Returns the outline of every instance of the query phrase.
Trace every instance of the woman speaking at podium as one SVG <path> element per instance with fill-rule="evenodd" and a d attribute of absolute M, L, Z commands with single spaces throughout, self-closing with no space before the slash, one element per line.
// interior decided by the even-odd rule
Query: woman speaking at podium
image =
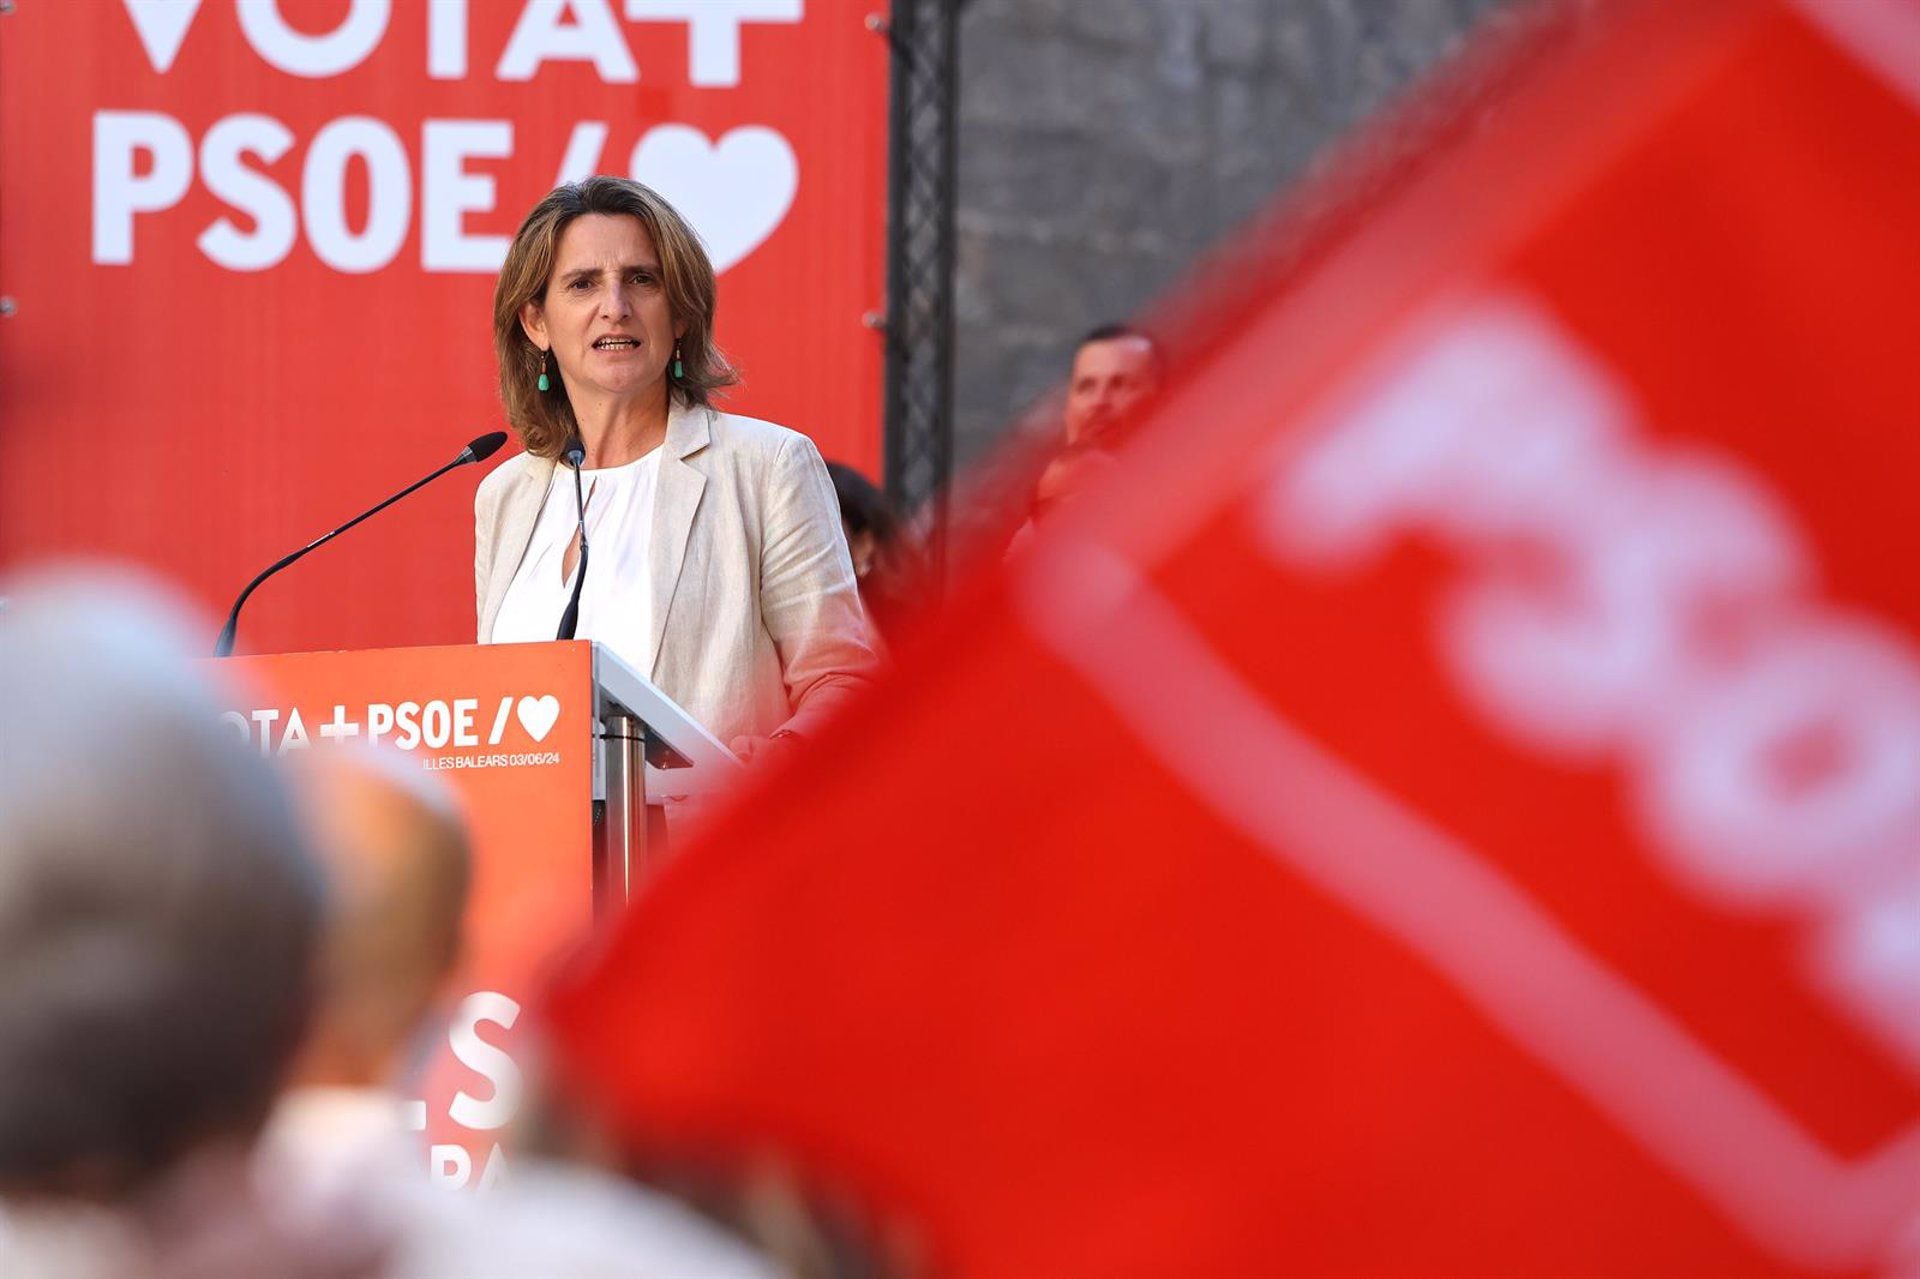
<path fill-rule="evenodd" d="M 635 181 L 599 176 L 552 190 L 528 215 L 510 246 L 494 296 L 494 336 L 502 401 L 524 449 L 483 481 L 476 497 L 476 589 L 481 643 L 552 640 L 573 592 L 579 557 L 579 505 L 568 450 L 580 448 L 588 552 L 575 636 L 604 643 L 733 749 L 750 758 L 802 738 L 868 681 L 876 661 L 827 470 L 813 442 L 786 427 L 718 411 L 712 397 L 737 379 L 712 339 L 717 280 L 705 251 L 683 218 L 655 192 Z"/>

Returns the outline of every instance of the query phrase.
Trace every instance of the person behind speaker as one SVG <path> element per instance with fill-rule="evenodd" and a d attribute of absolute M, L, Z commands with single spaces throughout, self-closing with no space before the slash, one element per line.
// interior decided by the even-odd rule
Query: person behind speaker
<path fill-rule="evenodd" d="M 718 410 L 714 396 L 738 379 L 713 339 L 716 275 L 695 233 L 666 200 L 636 181 L 600 176 L 556 188 L 530 211 L 509 248 L 494 297 L 494 337 L 502 401 L 524 449 L 483 481 L 476 499 L 476 592 L 481 643 L 551 640 L 572 590 L 580 556 L 574 476 L 561 459 L 574 441 L 582 448 L 588 555 L 576 636 L 604 643 L 749 760 L 805 738 L 869 682 L 877 661 L 828 475 L 816 446 L 795 430 Z"/>

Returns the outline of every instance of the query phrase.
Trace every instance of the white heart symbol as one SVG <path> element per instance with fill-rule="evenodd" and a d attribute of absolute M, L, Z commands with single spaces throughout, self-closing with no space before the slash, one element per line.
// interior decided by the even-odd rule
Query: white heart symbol
<path fill-rule="evenodd" d="M 558 699 L 552 695 L 538 697 L 524 696 L 519 699 L 516 709 L 517 718 L 523 727 L 536 742 L 541 742 L 551 730 L 559 716 L 560 706 Z"/>
<path fill-rule="evenodd" d="M 779 226 L 791 206 L 798 184 L 798 163 L 789 142 L 774 129 L 757 125 L 734 128 L 714 144 L 700 130 L 677 123 L 651 128 L 636 145 L 630 159 L 630 175 L 660 192 L 685 216 L 704 241 L 717 274 L 744 259 Z"/>

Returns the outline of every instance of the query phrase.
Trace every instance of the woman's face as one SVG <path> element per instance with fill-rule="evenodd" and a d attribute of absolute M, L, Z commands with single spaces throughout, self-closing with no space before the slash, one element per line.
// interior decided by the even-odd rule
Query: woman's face
<path fill-rule="evenodd" d="M 561 234 L 544 298 L 525 305 L 521 316 L 523 327 L 534 344 L 553 352 L 567 390 L 577 406 L 583 398 L 626 401 L 665 396 L 665 372 L 679 332 L 670 313 L 655 247 L 640 220 L 626 215 L 585 214 L 573 220 Z"/>

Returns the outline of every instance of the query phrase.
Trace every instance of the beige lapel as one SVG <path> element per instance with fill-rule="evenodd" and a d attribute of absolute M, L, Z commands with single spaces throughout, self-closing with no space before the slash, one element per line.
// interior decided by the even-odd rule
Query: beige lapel
<path fill-rule="evenodd" d="M 671 411 L 658 474 L 648 556 L 652 632 L 646 656 L 646 669 L 650 677 L 655 677 L 668 617 L 679 581 L 693 520 L 707 481 L 703 472 L 683 460 L 707 447 L 711 437 L 710 409 L 699 407 L 684 408 L 676 403 Z"/>
<path fill-rule="evenodd" d="M 525 555 L 549 489 L 555 463 L 551 460 L 530 457 L 521 474 L 502 498 L 493 560 L 488 580 L 481 632 L 484 641 L 490 639 L 494 623 L 507 591 Z"/>

